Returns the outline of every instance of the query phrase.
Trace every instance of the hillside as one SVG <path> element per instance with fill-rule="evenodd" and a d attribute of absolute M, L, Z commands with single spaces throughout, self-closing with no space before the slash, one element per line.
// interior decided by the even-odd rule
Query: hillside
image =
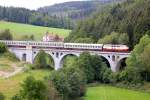
<path fill-rule="evenodd" d="M 18 94 L 18 92 L 20 88 L 21 83 L 25 80 L 25 78 L 29 76 L 33 76 L 37 79 L 44 79 L 44 77 L 48 76 L 51 72 L 48 70 L 30 70 L 32 71 L 20 73 L 12 77 L 5 79 L 0 77 L 0 91 L 5 94 L 6 98 L 6 100 L 11 100 L 12 96 L 14 96 L 17 92 Z"/>
<path fill-rule="evenodd" d="M 92 42 L 96 42 L 101 38 L 102 38 L 106 35 L 108 35 L 112 33 L 114 31 L 120 33 L 126 33 L 129 38 L 129 43 L 127 44 L 131 47 L 133 47 L 145 33 L 149 30 L 150 30 L 150 8 L 149 10 L 150 1 L 148 0 L 134 0 L 130 1 L 127 1 L 121 4 L 116 5 L 113 7 L 106 10 L 102 12 L 98 12 L 97 14 L 93 14 L 93 16 L 79 23 L 76 29 L 73 30 L 73 31 L 66 40 L 67 41 L 75 42 L 80 38 L 81 41 L 81 38 L 90 38 L 94 41 Z M 150 34 L 149 32 L 148 34 Z"/>
<path fill-rule="evenodd" d="M 57 4 L 50 6 L 43 7 L 38 9 L 38 11 L 44 13 L 48 13 L 48 15 L 52 16 L 63 17 L 67 17 L 73 19 L 71 20 L 76 20 L 83 19 L 89 16 L 99 8 L 100 8 L 105 5 L 113 3 L 117 3 L 121 1 L 125 1 L 123 0 L 90 0 L 88 1 L 76 1 L 68 2 Z"/>
<path fill-rule="evenodd" d="M 5 29 L 10 29 L 11 33 L 13 34 L 13 38 L 16 40 L 18 40 L 22 37 L 26 35 L 30 36 L 33 35 L 34 35 L 35 40 L 41 40 L 43 35 L 47 32 L 47 31 L 52 33 L 57 34 L 64 37 L 68 36 L 68 34 L 72 31 L 70 30 L 55 28 L 44 27 L 31 25 L 25 24 L 16 23 L 8 22 L 0 21 L 0 31 L 4 30 Z"/>
<path fill-rule="evenodd" d="M 24 8 L 16 7 L 6 7 L 0 6 L 0 20 L 8 21 L 13 22 L 29 24 L 33 25 L 51 27 L 58 28 L 73 29 L 77 22 L 77 20 L 83 19 L 89 16 L 89 15 L 97 10 L 97 8 L 100 8 L 101 10 L 101 7 L 106 5 L 109 4 L 114 4 L 125 0 L 93 0 L 89 1 L 84 1 L 68 2 L 57 4 L 50 6 L 40 8 L 37 10 L 32 10 Z"/>

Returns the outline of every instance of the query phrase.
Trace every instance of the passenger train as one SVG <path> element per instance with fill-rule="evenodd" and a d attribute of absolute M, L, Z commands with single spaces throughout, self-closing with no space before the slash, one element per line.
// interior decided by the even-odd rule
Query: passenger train
<path fill-rule="evenodd" d="M 96 51 L 112 52 L 129 52 L 129 47 L 126 45 L 121 45 L 105 44 L 94 44 L 78 43 L 71 43 L 55 42 L 40 42 L 34 41 L 36 42 L 32 41 L 4 41 L 0 40 L 0 42 L 2 42 L 9 46 L 10 47 L 26 47 L 28 45 L 33 47 L 34 48 L 39 48 L 37 47 L 42 48 L 40 47 L 45 48 L 63 49 L 72 50 L 84 50 L 89 51 L 87 50 Z"/>
<path fill-rule="evenodd" d="M 75 49 L 90 50 L 97 51 L 112 52 L 129 52 L 129 47 L 126 45 L 120 45 L 106 44 L 90 44 L 76 43 L 64 43 L 64 48 L 71 49 Z"/>

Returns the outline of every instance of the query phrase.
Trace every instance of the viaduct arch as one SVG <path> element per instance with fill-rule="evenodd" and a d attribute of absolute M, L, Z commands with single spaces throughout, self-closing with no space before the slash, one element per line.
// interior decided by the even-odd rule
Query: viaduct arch
<path fill-rule="evenodd" d="M 128 57 L 129 55 L 114 53 L 90 53 L 93 55 L 98 55 L 103 57 L 107 60 L 110 65 L 111 70 L 114 72 L 119 71 L 121 63 L 121 60 Z M 69 55 L 73 55 L 79 57 L 82 52 L 71 52 L 53 51 L 45 50 L 44 49 L 45 53 L 49 54 L 52 58 L 54 62 L 55 70 L 57 70 L 62 67 L 62 60 L 63 60 L 65 56 Z M 25 51 L 23 52 L 22 51 L 23 50 L 19 51 L 20 52 L 21 52 L 23 53 L 21 53 L 19 53 L 19 54 L 15 52 L 16 50 L 13 51 L 20 60 L 22 60 L 22 58 L 25 54 L 26 56 L 27 57 L 23 59 L 26 59 L 27 62 L 33 63 L 35 58 L 38 53 L 39 53 L 40 49 L 38 50 L 33 50 L 31 54 L 31 52 L 25 52 Z M 31 60 L 27 59 L 31 57 L 32 58 Z"/>

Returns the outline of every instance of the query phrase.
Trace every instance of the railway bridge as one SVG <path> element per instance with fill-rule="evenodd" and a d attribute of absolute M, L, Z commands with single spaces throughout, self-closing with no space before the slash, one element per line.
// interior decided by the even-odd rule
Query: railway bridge
<path fill-rule="evenodd" d="M 27 61 L 25 62 L 33 63 L 36 56 L 40 50 L 44 50 L 45 52 L 51 56 L 54 62 L 55 70 L 57 70 L 62 67 L 63 60 L 65 56 L 69 55 L 73 55 L 79 57 L 81 53 L 87 51 L 91 54 L 93 55 L 97 55 L 101 56 L 106 59 L 109 63 L 110 67 L 113 72 L 119 71 L 121 62 L 124 59 L 130 56 L 130 53 L 124 52 L 108 52 L 102 51 L 102 44 L 82 44 L 72 43 L 54 42 L 47 42 L 29 41 L 14 41 L 0 40 L 0 42 L 5 43 L 8 47 L 9 51 L 13 53 L 22 61 Z"/>

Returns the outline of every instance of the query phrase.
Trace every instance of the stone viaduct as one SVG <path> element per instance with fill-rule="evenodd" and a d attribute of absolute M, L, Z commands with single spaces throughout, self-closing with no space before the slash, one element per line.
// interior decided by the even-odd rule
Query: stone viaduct
<path fill-rule="evenodd" d="M 31 63 L 33 63 L 36 56 L 41 49 L 45 51 L 45 52 L 51 56 L 54 62 L 55 70 L 57 70 L 62 67 L 63 60 L 65 56 L 70 55 L 74 55 L 78 57 L 79 57 L 82 52 L 85 52 L 85 50 L 67 49 L 66 49 L 62 47 L 62 43 L 58 42 L 46 42 L 28 41 L 6 41 L 0 40 L 0 42 L 1 42 L 5 43 L 8 47 L 10 52 L 14 53 L 21 61 L 25 61 Z M 130 53 L 116 52 L 106 52 L 100 51 L 88 50 L 89 53 L 93 55 L 97 55 L 101 56 L 107 60 L 109 62 L 111 70 L 114 72 L 119 71 L 121 62 L 123 59 L 129 57 Z M 61 46 L 61 50 L 60 48 Z"/>

